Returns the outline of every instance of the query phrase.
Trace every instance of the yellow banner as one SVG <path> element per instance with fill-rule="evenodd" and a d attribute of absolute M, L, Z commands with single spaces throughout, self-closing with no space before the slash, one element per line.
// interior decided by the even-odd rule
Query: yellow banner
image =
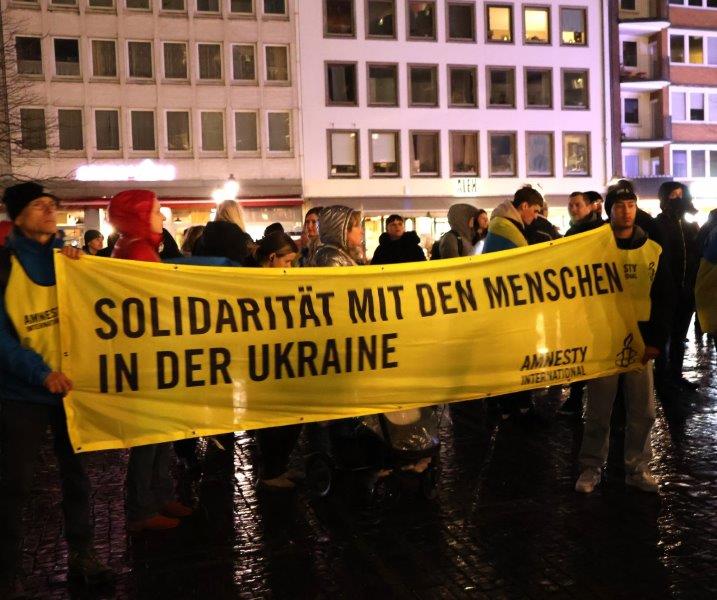
<path fill-rule="evenodd" d="M 182 266 L 88 257 L 75 261 L 56 255 L 63 371 L 74 381 L 74 390 L 65 398 L 71 440 L 77 451 L 117 448 L 231 431 L 371 414 L 468 399 L 592 378 L 639 366 L 643 346 L 624 281 L 621 256 L 608 226 L 585 234 L 545 244 L 493 254 L 415 264 L 347 268 L 275 269 Z"/>

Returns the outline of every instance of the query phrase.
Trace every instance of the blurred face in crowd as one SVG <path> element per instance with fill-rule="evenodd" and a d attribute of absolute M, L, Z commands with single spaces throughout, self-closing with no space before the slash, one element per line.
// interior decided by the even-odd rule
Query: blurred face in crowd
<path fill-rule="evenodd" d="M 318 215 L 314 214 L 311 214 L 306 216 L 304 225 L 305 235 L 310 239 L 318 237 L 319 233 L 318 229 L 319 225 Z"/>
<path fill-rule="evenodd" d="M 597 216 L 602 216 L 603 208 L 603 200 L 598 200 L 589 205 L 591 209 L 591 210 L 596 213 L 599 215 Z"/>
<path fill-rule="evenodd" d="M 88 247 L 92 252 L 93 254 L 97 252 L 103 248 L 104 242 L 104 236 L 100 236 L 95 238 L 89 242 Z"/>
<path fill-rule="evenodd" d="M 489 223 L 489 218 L 487 214 L 488 213 L 481 213 L 478 217 L 478 226 L 479 230 L 484 231 L 488 229 Z"/>
<path fill-rule="evenodd" d="M 361 246 L 363 239 L 363 232 L 360 223 L 356 225 L 349 225 L 346 236 L 348 248 L 356 248 Z"/>
<path fill-rule="evenodd" d="M 669 194 L 668 198 L 669 200 L 682 199 L 683 197 L 683 189 L 681 188 L 677 188 L 673 190 Z"/>
<path fill-rule="evenodd" d="M 297 253 L 293 252 L 289 252 L 284 254 L 272 253 L 269 257 L 268 262 L 264 266 L 272 268 L 288 268 L 293 266 L 293 262 L 297 257 Z"/>
<path fill-rule="evenodd" d="M 165 218 L 160 209 L 160 205 L 157 199 L 155 198 L 150 215 L 150 228 L 153 233 L 162 233 L 163 227 L 163 223 Z"/>
<path fill-rule="evenodd" d="M 27 237 L 34 238 L 37 236 L 48 236 L 56 233 L 57 229 L 57 203 L 54 198 L 47 196 L 40 196 L 25 206 L 16 218 L 14 222 Z"/>
<path fill-rule="evenodd" d="M 390 223 L 386 226 L 386 230 L 392 240 L 396 240 L 403 236 L 405 229 L 404 222 L 400 220 L 396 219 Z"/>
<path fill-rule="evenodd" d="M 622 232 L 627 234 L 631 233 L 634 226 L 637 213 L 637 204 L 635 200 L 621 200 L 613 205 L 610 216 L 610 220 L 612 227 L 618 234 Z"/>
<path fill-rule="evenodd" d="M 569 198 L 568 209 L 572 222 L 576 222 L 588 216 L 592 211 L 592 207 L 588 204 L 584 195 L 580 194 Z"/>
<path fill-rule="evenodd" d="M 537 204 L 531 205 L 527 202 L 522 202 L 517 208 L 517 210 L 520 215 L 522 220 L 525 225 L 530 225 L 536 218 L 540 211 L 541 207 Z"/>

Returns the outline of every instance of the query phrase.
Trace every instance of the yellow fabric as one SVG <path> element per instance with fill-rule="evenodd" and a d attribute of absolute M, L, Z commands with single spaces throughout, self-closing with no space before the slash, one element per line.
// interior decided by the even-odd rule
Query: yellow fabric
<path fill-rule="evenodd" d="M 230 431 L 386 412 L 564 383 L 638 368 L 643 348 L 629 296 L 623 284 L 623 265 L 609 227 L 535 247 L 525 247 L 492 254 L 422 263 L 347 268 L 247 269 L 160 264 L 86 257 L 73 261 L 56 255 L 64 370 L 75 383 L 65 402 L 71 439 L 76 451 L 116 448 Z"/>
<path fill-rule="evenodd" d="M 650 317 L 651 305 L 650 291 L 656 272 L 662 250 L 659 244 L 648 239 L 644 245 L 637 249 L 622 250 L 625 255 L 624 264 L 624 278 L 631 295 L 637 321 L 648 321 Z"/>
<path fill-rule="evenodd" d="M 703 258 L 700 263 L 695 288 L 695 296 L 697 312 L 702 330 L 713 335 L 717 335 L 717 266 L 709 261 Z"/>
<path fill-rule="evenodd" d="M 60 370 L 60 346 L 57 295 L 55 286 L 42 286 L 33 282 L 15 256 L 12 255 L 10 276 L 8 281 L 4 298 L 5 310 L 19 337 L 21 344 L 41 355 L 49 367 L 54 371 Z"/>

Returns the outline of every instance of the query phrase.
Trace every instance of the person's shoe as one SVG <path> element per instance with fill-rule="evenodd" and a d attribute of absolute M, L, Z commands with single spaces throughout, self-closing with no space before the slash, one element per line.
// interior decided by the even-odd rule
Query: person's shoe
<path fill-rule="evenodd" d="M 108 585 L 114 582 L 116 576 L 113 570 L 99 560 L 93 548 L 81 550 L 70 550 L 68 561 L 68 581 L 76 582 L 89 587 Z"/>
<path fill-rule="evenodd" d="M 155 531 L 172 529 L 177 527 L 180 523 L 179 519 L 158 514 L 147 518 L 128 522 L 128 529 L 130 533 L 138 533 L 142 531 L 149 530 Z"/>
<path fill-rule="evenodd" d="M 674 384 L 679 388 L 685 391 L 693 392 L 698 390 L 700 386 L 696 383 L 690 381 L 683 376 L 681 376 L 674 379 Z"/>
<path fill-rule="evenodd" d="M 649 472 L 643 471 L 638 471 L 638 472 L 626 475 L 625 480 L 626 485 L 647 493 L 657 493 L 659 490 L 659 485 L 656 479 Z"/>
<path fill-rule="evenodd" d="M 588 494 L 593 492 L 596 487 L 600 482 L 601 476 L 601 470 L 589 467 L 582 471 L 575 485 L 575 491 L 581 493 Z"/>
<path fill-rule="evenodd" d="M 174 500 L 166 503 L 161 509 L 161 514 L 167 517 L 180 518 L 191 516 L 193 513 L 193 509 L 185 505 L 178 501 Z"/>

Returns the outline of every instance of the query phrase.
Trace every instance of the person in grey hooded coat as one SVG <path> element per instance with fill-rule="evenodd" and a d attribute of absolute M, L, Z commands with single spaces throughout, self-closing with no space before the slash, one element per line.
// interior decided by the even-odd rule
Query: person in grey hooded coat
<path fill-rule="evenodd" d="M 447 217 L 448 223 L 451 229 L 441 237 L 439 245 L 440 258 L 449 258 L 472 255 L 474 252 L 474 244 L 475 222 L 479 216 L 479 209 L 471 205 L 463 203 L 451 205 L 448 211 Z"/>
<path fill-rule="evenodd" d="M 363 233 L 361 227 L 361 213 L 345 206 L 335 205 L 322 209 L 319 216 L 319 233 L 321 245 L 316 251 L 312 265 L 321 267 L 332 266 L 357 266 L 356 262 L 351 255 L 352 250 L 361 246 Z"/>

